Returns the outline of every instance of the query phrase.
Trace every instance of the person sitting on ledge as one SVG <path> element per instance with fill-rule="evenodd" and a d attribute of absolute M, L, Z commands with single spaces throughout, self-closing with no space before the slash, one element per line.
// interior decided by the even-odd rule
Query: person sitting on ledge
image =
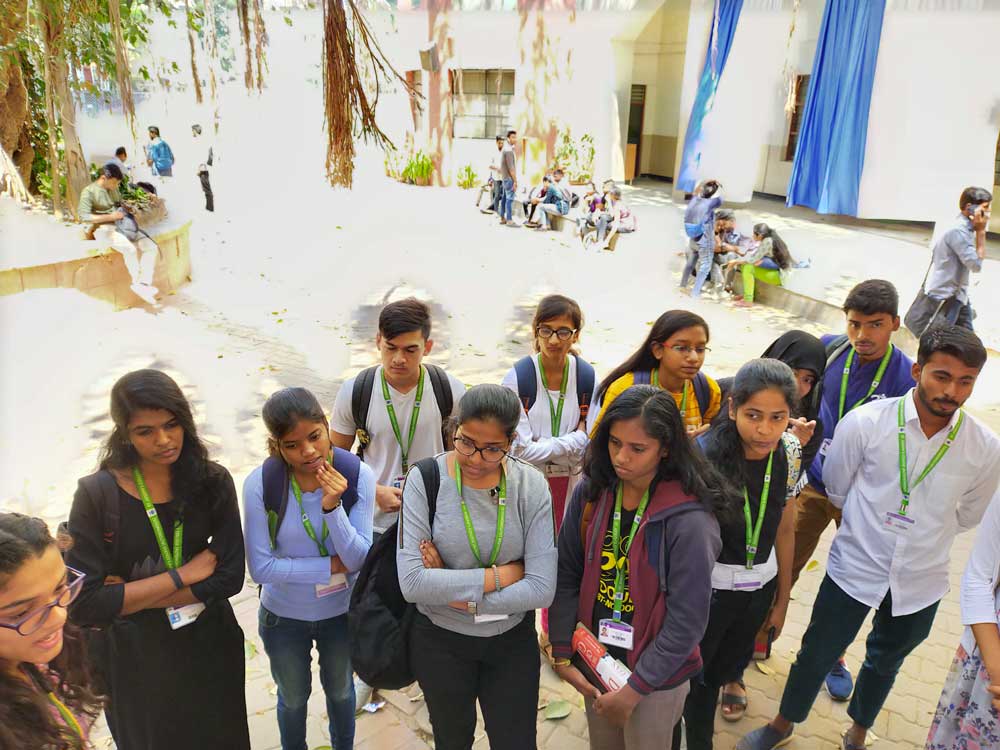
<path fill-rule="evenodd" d="M 79 220 L 92 224 L 87 236 L 98 241 L 105 247 L 109 246 L 121 254 L 132 281 L 131 290 L 144 301 L 151 305 L 157 305 L 156 297 L 160 292 L 152 283 L 158 252 L 156 244 L 147 236 L 138 235 L 135 240 L 131 240 L 119 230 L 117 223 L 126 218 L 126 212 L 119 207 L 121 199 L 118 188 L 123 178 L 122 170 L 113 163 L 103 165 L 98 179 L 86 187 L 81 193 L 78 209 Z"/>

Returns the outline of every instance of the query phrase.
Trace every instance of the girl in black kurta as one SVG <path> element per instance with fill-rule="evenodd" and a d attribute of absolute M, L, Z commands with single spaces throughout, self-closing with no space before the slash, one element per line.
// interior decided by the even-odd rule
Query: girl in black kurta
<path fill-rule="evenodd" d="M 66 562 L 87 575 L 84 589 L 70 611 L 73 621 L 92 628 L 91 651 L 109 699 L 105 715 L 119 750 L 176 750 L 180 748 L 220 748 L 250 750 L 245 699 L 244 638 L 228 599 L 241 590 L 244 579 L 244 546 L 234 482 L 226 469 L 207 460 L 207 450 L 197 437 L 190 408 L 179 388 L 167 375 L 150 369 L 126 374 L 112 389 L 111 414 L 116 426 L 105 449 L 100 471 L 79 481 L 68 524 L 74 541 Z M 193 622 L 173 630 L 167 614 L 180 608 Z M 176 559 L 175 522 L 183 519 L 180 559 Z M 145 499 L 156 512 L 154 520 L 147 515 Z M 158 539 L 155 520 L 164 534 Z"/>

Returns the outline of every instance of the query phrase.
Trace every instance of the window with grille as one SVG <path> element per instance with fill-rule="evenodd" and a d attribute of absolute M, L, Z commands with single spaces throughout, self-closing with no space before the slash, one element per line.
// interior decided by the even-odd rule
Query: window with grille
<path fill-rule="evenodd" d="M 505 135 L 510 126 L 509 111 L 514 92 L 514 71 L 497 69 L 463 69 L 449 71 L 450 88 L 453 99 L 453 138 L 492 139 L 496 134 Z"/>
<path fill-rule="evenodd" d="M 796 87 L 794 108 L 791 117 L 784 161 L 794 161 L 802 115 L 804 110 L 810 75 L 798 75 L 796 78 Z"/>

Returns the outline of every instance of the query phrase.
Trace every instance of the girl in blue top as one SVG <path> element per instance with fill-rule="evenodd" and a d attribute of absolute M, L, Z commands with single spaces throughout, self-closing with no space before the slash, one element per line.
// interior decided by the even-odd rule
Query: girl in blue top
<path fill-rule="evenodd" d="M 311 650 L 315 642 L 319 654 L 320 677 L 326 697 L 331 745 L 340 750 L 353 749 L 355 726 L 355 699 L 346 619 L 352 585 L 371 545 L 375 482 L 372 471 L 350 454 L 332 447 L 327 419 L 314 395 L 304 388 L 286 388 L 270 396 L 261 412 L 268 431 L 270 460 L 279 459 L 285 464 L 286 512 L 276 518 L 265 509 L 263 467 L 256 468 L 244 483 L 244 528 L 249 570 L 254 581 L 262 584 L 258 628 L 278 691 L 277 716 L 283 750 L 306 750 L 307 703 L 311 690 Z M 349 488 L 347 479 L 333 466 L 355 465 L 358 478 L 356 488 Z M 342 498 L 357 496 L 349 510 L 345 509 Z"/>

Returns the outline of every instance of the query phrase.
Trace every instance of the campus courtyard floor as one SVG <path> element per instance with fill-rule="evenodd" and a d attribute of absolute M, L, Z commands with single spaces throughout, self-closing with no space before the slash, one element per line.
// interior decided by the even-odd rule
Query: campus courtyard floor
<path fill-rule="evenodd" d="M 8 427 L 0 436 L 0 507 L 42 516 L 54 524 L 66 517 L 78 477 L 93 472 L 102 440 L 109 432 L 108 393 L 118 376 L 141 367 L 163 368 L 184 386 L 214 457 L 230 469 L 238 484 L 265 456 L 265 436 L 259 408 L 271 391 L 298 384 L 312 389 L 329 409 L 342 381 L 374 360 L 375 319 L 382 304 L 413 293 L 431 302 L 435 318 L 433 360 L 470 384 L 498 381 L 515 360 L 529 351 L 532 308 L 541 295 L 558 290 L 580 301 L 586 317 L 580 349 L 602 375 L 640 344 L 653 320 L 666 309 L 687 306 L 707 318 L 713 330 L 705 372 L 727 376 L 790 327 L 825 333 L 816 323 L 762 305 L 747 311 L 710 298 L 693 301 L 677 292 L 682 209 L 671 201 L 669 185 L 642 182 L 625 195 L 638 216 L 639 232 L 620 240 L 614 253 L 585 253 L 571 237 L 502 227 L 473 208 L 476 191 L 408 187 L 385 179 L 374 159 L 357 173 L 373 175 L 350 191 L 304 190 L 268 174 L 260 200 L 227 200 L 253 174 L 235 161 L 212 177 L 218 207 L 214 216 L 201 211 L 197 180 L 177 177 L 162 187 L 170 207 L 192 216 L 193 282 L 165 300 L 161 311 L 112 309 L 71 290 L 43 290 L 0 298 L 0 410 Z M 817 299 L 839 303 L 853 282 L 878 275 L 898 282 L 905 309 L 924 273 L 929 229 L 820 221 L 766 200 L 737 211 L 741 230 L 762 219 L 780 230 L 797 258 L 811 258 L 812 268 L 797 271 L 790 288 Z M 931 637 L 910 657 L 874 729 L 880 748 L 920 748 L 960 634 L 958 582 L 974 536 L 960 537 L 952 558 L 953 589 L 942 604 Z M 796 588 L 784 634 L 764 667 L 747 670 L 750 709 L 741 723 L 721 724 L 716 747 L 724 750 L 774 712 L 822 575 L 832 529 Z M 427 710 L 416 690 L 388 694 L 384 709 L 358 718 L 358 750 L 396 750 L 431 747 Z M 234 602 L 247 638 L 247 697 L 254 748 L 279 748 L 274 708 L 275 691 L 256 631 L 256 590 L 248 586 Z M 562 750 L 586 748 L 586 723 L 579 700 L 543 665 L 541 703 L 568 700 L 572 709 L 567 717 L 548 721 L 539 710 L 540 746 Z M 839 748 L 839 733 L 848 722 L 844 707 L 822 694 L 791 748 Z M 991 357 L 969 409 L 996 427 L 1000 422 L 1000 363 Z M 987 343 L 997 349 L 996 321 L 986 289 L 1000 290 L 1000 263 L 989 261 L 973 296 Z M 326 745 L 324 705 L 317 680 L 310 719 L 310 749 Z M 847 654 L 855 674 L 863 654 L 863 632 Z M 98 727 L 96 747 L 114 747 Z M 482 732 L 475 747 L 489 747 Z"/>

